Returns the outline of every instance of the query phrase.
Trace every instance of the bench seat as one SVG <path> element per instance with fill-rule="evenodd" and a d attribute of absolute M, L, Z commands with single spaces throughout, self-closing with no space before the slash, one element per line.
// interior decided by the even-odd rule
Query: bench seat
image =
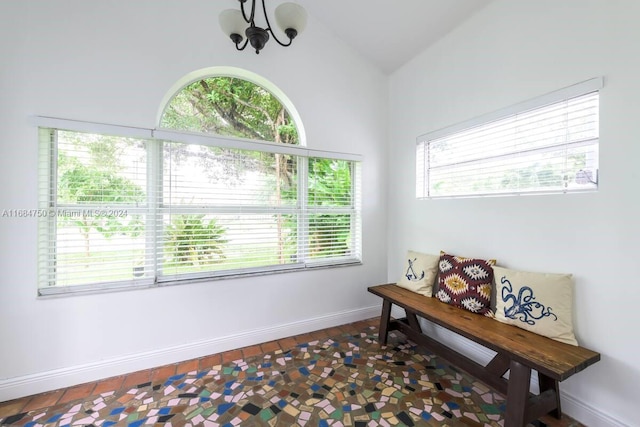
<path fill-rule="evenodd" d="M 383 298 L 379 332 L 379 340 L 382 345 L 387 344 L 388 332 L 398 330 L 415 342 L 452 363 L 506 396 L 507 404 L 505 427 L 522 427 L 546 414 L 561 418 L 559 383 L 600 360 L 600 354 L 588 349 L 563 343 L 441 302 L 436 298 L 429 298 L 393 284 L 368 287 L 369 292 Z M 496 352 L 495 356 L 485 367 L 426 335 L 423 331 L 418 320 L 418 316 L 456 333 Z M 530 395 L 531 370 L 537 371 L 540 388 L 540 395 Z M 406 311 L 406 319 L 392 319 L 390 315 L 393 303 Z M 509 380 L 503 377 L 509 371 Z"/>

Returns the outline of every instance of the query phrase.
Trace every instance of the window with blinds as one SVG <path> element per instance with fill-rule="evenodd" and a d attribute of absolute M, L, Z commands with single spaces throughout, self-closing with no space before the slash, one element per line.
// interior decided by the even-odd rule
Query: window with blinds
<path fill-rule="evenodd" d="M 320 152 L 296 146 L 284 146 L 226 138 L 71 122 L 44 118 L 40 127 L 40 211 L 48 213 L 40 217 L 39 244 L 39 279 L 41 295 L 118 288 L 143 287 L 205 279 L 359 263 L 361 258 L 360 163 L 357 155 Z"/>
<path fill-rule="evenodd" d="M 416 151 L 416 198 L 427 198 L 577 192 L 597 190 L 598 184 L 599 117 L 599 90 L 603 85 L 603 79 L 596 78 L 485 116 L 418 137 Z"/>

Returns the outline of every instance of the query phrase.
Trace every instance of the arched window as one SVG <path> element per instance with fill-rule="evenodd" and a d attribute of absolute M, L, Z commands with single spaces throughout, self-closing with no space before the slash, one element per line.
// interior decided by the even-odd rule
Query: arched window
<path fill-rule="evenodd" d="M 163 113 L 160 124 L 162 128 L 245 138 L 254 140 L 299 145 L 297 127 L 286 108 L 276 96 L 256 83 L 237 77 L 218 76 L 199 79 L 187 85 L 176 94 L 167 105 Z"/>
<path fill-rule="evenodd" d="M 41 188 L 40 206 L 52 214 L 41 217 L 40 294 L 48 294 L 180 283 L 195 280 L 360 263 L 361 259 L 360 163 L 359 155 L 320 152 L 303 146 L 304 132 L 297 112 L 287 97 L 267 81 L 245 73 L 237 76 L 225 75 L 188 76 L 176 84 L 163 100 L 156 130 L 40 118 Z"/>

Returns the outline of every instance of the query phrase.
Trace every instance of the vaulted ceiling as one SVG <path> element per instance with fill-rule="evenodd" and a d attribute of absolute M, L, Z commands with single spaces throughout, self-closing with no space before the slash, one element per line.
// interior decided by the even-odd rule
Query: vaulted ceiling
<path fill-rule="evenodd" d="M 387 74 L 391 73 L 456 27 L 472 15 L 490 3 L 493 0 L 298 0 L 298 3 L 305 7 L 312 19 L 316 19 L 331 30 L 339 37 Z"/>
<path fill-rule="evenodd" d="M 386 74 L 390 74 L 422 51 L 453 30 L 463 22 L 489 4 L 492 0 L 264 0 L 269 16 L 273 17 L 275 8 L 280 4 L 287 1 L 298 3 L 306 9 L 309 16 L 309 25 L 318 24 L 323 26 Z M 220 10 L 240 7 L 237 0 L 213 0 L 213 6 Z M 258 6 L 257 26 L 264 26 L 261 7 Z M 302 43 L 303 33 L 296 43 Z"/>

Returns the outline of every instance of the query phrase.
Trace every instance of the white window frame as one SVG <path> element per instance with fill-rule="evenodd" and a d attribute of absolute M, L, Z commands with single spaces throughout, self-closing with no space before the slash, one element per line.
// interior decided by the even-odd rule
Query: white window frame
<path fill-rule="evenodd" d="M 188 283 L 198 281 L 305 270 L 310 269 L 358 265 L 362 263 L 361 165 L 362 156 L 357 154 L 316 150 L 301 146 L 288 145 L 223 136 L 123 126 L 70 120 L 39 116 L 30 118 L 31 124 L 38 127 L 41 133 L 56 130 L 91 133 L 148 140 L 152 142 L 149 146 L 147 172 L 149 179 L 156 182 L 148 184 L 148 188 L 160 188 L 158 182 L 162 183 L 161 151 L 163 142 L 172 142 L 293 155 L 301 159 L 298 171 L 298 202 L 295 208 L 282 208 L 283 213 L 295 212 L 300 216 L 299 229 L 298 252 L 303 255 L 308 233 L 308 217 L 314 213 L 351 214 L 355 245 L 348 256 L 317 260 L 311 259 L 299 259 L 297 263 L 271 266 L 197 273 L 185 273 L 177 277 L 169 276 L 158 279 L 159 275 L 155 273 L 153 278 L 136 279 L 127 281 L 81 285 L 57 286 L 49 280 L 51 268 L 48 245 L 55 241 L 56 233 L 55 215 L 41 215 L 39 219 L 39 277 L 38 294 L 42 296 L 66 294 L 89 293 L 123 289 L 132 289 Z M 308 158 L 319 158 L 352 161 L 354 166 L 352 185 L 352 206 L 343 208 L 329 208 L 307 206 L 306 199 L 308 188 Z M 51 140 L 49 144 L 40 144 L 39 211 L 54 212 L 56 208 L 55 201 L 57 142 Z M 156 191 L 147 192 L 148 207 L 142 209 L 154 215 L 160 215 L 165 208 L 159 206 Z M 147 227 L 147 250 L 157 250 L 157 242 L 162 232 L 158 227 Z M 156 262 L 153 267 L 156 273 L 160 267 Z M 262 212 L 273 214 L 273 209 Z M 216 213 L 215 208 L 209 213 Z"/>
<path fill-rule="evenodd" d="M 509 195 L 571 193 L 596 191 L 598 187 L 598 170 L 586 172 L 583 178 L 588 183 L 582 188 L 567 188 L 566 183 L 563 189 L 547 189 L 540 187 L 529 191 L 508 190 L 485 192 L 481 191 L 475 192 L 444 194 L 435 194 L 431 189 L 429 180 L 431 169 L 429 163 L 429 151 L 430 143 L 447 138 L 454 138 L 467 132 L 486 129 L 498 121 L 517 116 L 518 114 L 527 113 L 555 104 L 559 104 L 581 96 L 597 92 L 604 86 L 604 80 L 601 76 L 547 94 L 533 99 L 441 129 L 421 135 L 416 139 L 416 199 L 428 199 L 466 197 L 500 196 Z M 596 143 L 595 153 L 597 157 L 599 142 L 599 135 L 589 140 L 567 143 L 562 143 L 537 149 L 511 153 L 511 157 L 523 156 L 528 153 L 548 151 L 562 147 L 570 147 Z M 449 166 L 441 166 L 441 168 L 454 168 L 459 166 L 463 163 L 452 159 Z M 480 163 L 493 158 L 488 156 L 473 161 Z"/>

